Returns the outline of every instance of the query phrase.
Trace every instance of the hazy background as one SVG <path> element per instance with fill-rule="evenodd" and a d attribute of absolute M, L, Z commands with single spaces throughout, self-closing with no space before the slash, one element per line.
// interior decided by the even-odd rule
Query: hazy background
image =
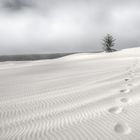
<path fill-rule="evenodd" d="M 37 53 L 53 53 L 57 52 L 94 51 L 98 51 L 102 49 L 101 40 L 107 33 L 111 33 L 116 39 L 116 48 L 120 49 L 121 48 L 135 47 L 140 46 L 140 38 L 139 40 L 140 32 L 140 0 L 0 0 L 0 54 L 14 54 Z"/>

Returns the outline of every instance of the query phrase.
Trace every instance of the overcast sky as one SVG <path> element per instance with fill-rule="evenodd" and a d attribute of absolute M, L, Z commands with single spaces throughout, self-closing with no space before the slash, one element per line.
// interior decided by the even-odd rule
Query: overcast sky
<path fill-rule="evenodd" d="M 0 0 L 0 54 L 11 54 L 38 53 L 66 52 L 83 51 L 81 52 L 102 50 L 101 39 L 108 33 L 112 34 L 116 39 L 116 45 L 115 47 L 119 49 L 123 48 L 136 47 L 140 46 L 140 0 Z"/>

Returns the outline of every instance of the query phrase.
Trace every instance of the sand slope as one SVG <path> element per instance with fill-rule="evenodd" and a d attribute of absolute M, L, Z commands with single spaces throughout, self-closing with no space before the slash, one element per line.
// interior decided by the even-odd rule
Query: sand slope
<path fill-rule="evenodd" d="M 129 49 L 107 54 L 106 53 L 94 54 L 77 54 L 54 60 L 48 60 L 29 62 L 10 62 L 0 63 L 0 140 L 140 140 L 140 48 L 132 48 L 134 49 Z"/>

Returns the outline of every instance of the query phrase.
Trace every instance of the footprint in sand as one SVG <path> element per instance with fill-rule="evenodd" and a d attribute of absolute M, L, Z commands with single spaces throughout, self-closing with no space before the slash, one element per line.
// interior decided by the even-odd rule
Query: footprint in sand
<path fill-rule="evenodd" d="M 129 93 L 130 91 L 130 89 L 123 89 L 121 90 L 120 91 L 120 92 L 125 93 Z"/>
<path fill-rule="evenodd" d="M 122 98 L 119 100 L 123 103 L 128 103 L 129 101 L 129 99 L 127 98 Z"/>
<path fill-rule="evenodd" d="M 128 81 L 131 79 L 127 78 L 123 80 Z"/>
<path fill-rule="evenodd" d="M 128 125 L 129 124 L 123 123 L 116 123 L 114 127 L 114 131 L 119 134 L 127 135 L 131 133 L 132 130 L 131 129 Z"/>
<path fill-rule="evenodd" d="M 116 107 L 109 108 L 108 111 L 109 113 L 118 114 L 122 112 L 123 111 L 123 107 L 114 106 Z"/>

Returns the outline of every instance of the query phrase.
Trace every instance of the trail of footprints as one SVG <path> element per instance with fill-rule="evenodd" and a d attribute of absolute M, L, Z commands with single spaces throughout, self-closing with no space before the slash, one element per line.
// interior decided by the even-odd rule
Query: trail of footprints
<path fill-rule="evenodd" d="M 133 81 L 131 81 L 134 77 L 135 76 L 134 67 L 136 67 L 136 66 L 138 62 L 136 61 L 132 66 L 129 71 L 128 76 L 129 74 L 129 78 L 125 78 L 124 80 L 126 84 L 126 86 L 127 88 L 122 89 L 121 88 L 120 93 L 127 94 L 125 93 L 130 93 L 132 91 L 131 87 L 132 89 L 133 85 L 131 82 Z M 117 122 L 114 126 L 114 130 L 115 132 L 120 134 L 127 135 L 131 133 L 132 132 L 131 128 L 127 123 L 123 122 Z M 124 106 L 115 106 L 108 109 L 109 114 L 110 113 L 115 114 L 121 114 L 119 113 L 124 112 L 125 109 Z M 130 99 L 125 97 L 120 98 L 119 100 L 122 104 L 126 104 L 129 103 Z"/>

